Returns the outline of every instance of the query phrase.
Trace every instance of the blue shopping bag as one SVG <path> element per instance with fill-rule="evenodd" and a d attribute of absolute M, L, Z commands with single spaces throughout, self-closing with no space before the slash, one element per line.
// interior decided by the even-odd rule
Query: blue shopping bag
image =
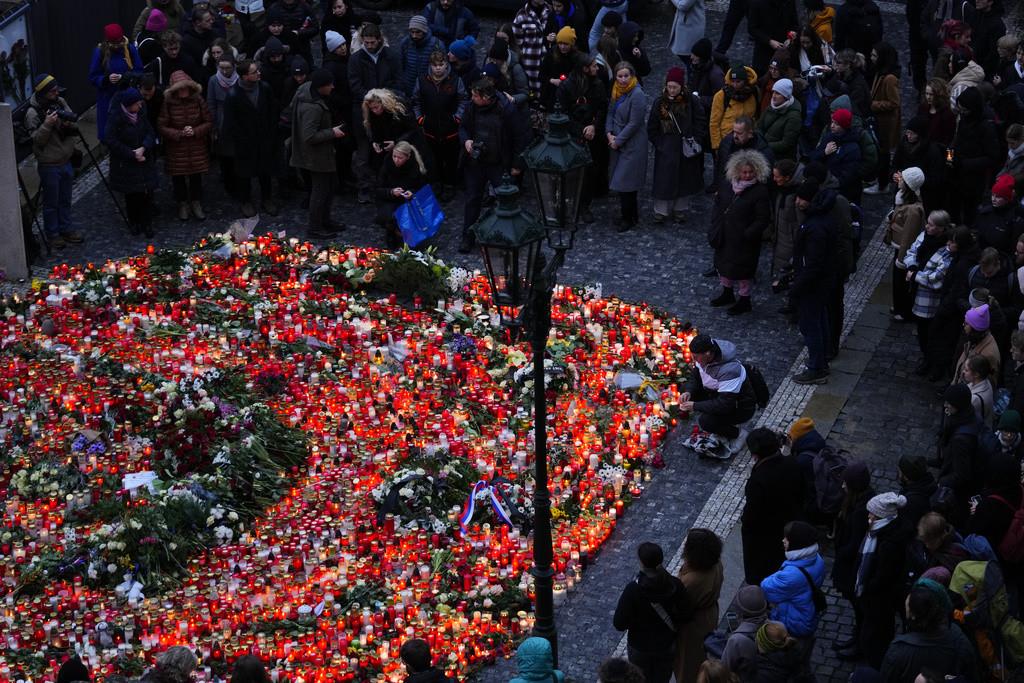
<path fill-rule="evenodd" d="M 445 217 L 429 183 L 414 194 L 412 198 L 397 208 L 394 213 L 395 218 L 405 242 L 409 247 L 415 247 L 425 240 L 436 234 Z"/>

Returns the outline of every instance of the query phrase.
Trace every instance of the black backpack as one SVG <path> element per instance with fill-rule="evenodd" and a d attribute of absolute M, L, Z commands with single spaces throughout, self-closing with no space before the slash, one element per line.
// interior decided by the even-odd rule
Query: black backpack
<path fill-rule="evenodd" d="M 765 379 L 760 370 L 755 365 L 747 363 L 742 363 L 747 376 L 747 380 L 750 384 L 755 396 L 758 407 L 762 409 L 766 408 L 770 399 L 771 394 Z"/>
<path fill-rule="evenodd" d="M 26 119 L 28 111 L 33 108 L 30 104 L 26 104 L 15 109 L 12 114 L 13 129 L 15 142 L 17 146 L 28 145 L 32 143 L 31 131 L 29 131 L 26 125 Z"/>

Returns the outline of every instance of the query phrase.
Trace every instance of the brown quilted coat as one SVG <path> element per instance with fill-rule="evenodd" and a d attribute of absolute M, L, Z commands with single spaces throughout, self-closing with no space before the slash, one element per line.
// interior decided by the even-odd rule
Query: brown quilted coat
<path fill-rule="evenodd" d="M 206 102 L 201 95 L 201 86 L 194 82 L 182 71 L 175 71 L 170 78 L 170 84 L 165 91 L 163 104 L 158 120 L 158 129 L 166 151 L 166 168 L 169 175 L 176 176 L 204 173 L 209 170 L 209 143 L 213 122 Z M 195 134 L 189 138 L 184 135 L 185 126 L 192 126 Z M 188 97 L 182 97 L 180 92 L 188 92 Z"/>

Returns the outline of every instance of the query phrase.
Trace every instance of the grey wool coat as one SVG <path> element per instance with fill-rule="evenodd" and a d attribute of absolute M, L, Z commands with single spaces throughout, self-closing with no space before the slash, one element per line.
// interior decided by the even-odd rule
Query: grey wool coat
<path fill-rule="evenodd" d="M 610 151 L 611 166 L 610 189 L 617 192 L 636 192 L 644 188 L 648 158 L 648 140 L 646 124 L 647 97 L 638 83 L 629 93 L 624 95 L 616 102 L 611 103 L 606 121 L 606 131 L 614 135 L 619 148 Z"/>
<path fill-rule="evenodd" d="M 705 12 L 705 0 L 671 0 L 676 9 L 668 47 L 674 55 L 691 55 L 693 44 L 704 37 L 706 24 Z"/>

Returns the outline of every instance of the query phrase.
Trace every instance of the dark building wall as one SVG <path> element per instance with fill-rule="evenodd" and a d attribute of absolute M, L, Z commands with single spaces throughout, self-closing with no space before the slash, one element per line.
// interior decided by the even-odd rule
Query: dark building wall
<path fill-rule="evenodd" d="M 82 112 L 95 104 L 95 91 L 87 79 L 89 67 L 93 51 L 102 37 L 103 27 L 110 23 L 119 23 L 129 33 L 140 12 L 146 5 L 145 0 L 34 0 L 30 11 L 29 22 L 31 34 L 30 46 L 34 74 L 45 72 L 53 74 L 67 91 L 66 96 L 70 105 L 75 111 Z"/>

